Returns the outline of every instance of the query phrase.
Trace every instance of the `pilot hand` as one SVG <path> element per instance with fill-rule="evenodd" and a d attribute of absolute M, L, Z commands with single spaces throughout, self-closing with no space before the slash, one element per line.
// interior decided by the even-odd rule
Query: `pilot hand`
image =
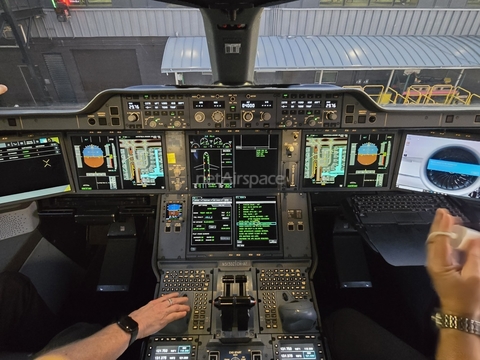
<path fill-rule="evenodd" d="M 6 86 L 2 84 L 0 84 L 0 95 L 1 95 L 8 91 L 8 90 L 7 86 Z"/>
<path fill-rule="evenodd" d="M 466 259 L 464 264 L 460 265 L 455 260 L 449 236 L 445 235 L 436 235 L 430 237 L 427 243 L 427 269 L 429 273 L 440 299 L 442 313 L 480 320 L 480 241 L 469 241 L 461 249 L 464 253 Z M 430 233 L 437 232 L 451 232 L 453 226 L 457 220 L 445 209 L 438 209 L 430 229 Z"/>
<path fill-rule="evenodd" d="M 151 301 L 144 306 L 132 312 L 129 316 L 135 320 L 139 324 L 139 329 L 137 337 L 139 339 L 150 335 L 165 327 L 170 322 L 177 320 L 186 316 L 188 311 L 190 311 L 190 307 L 185 304 L 189 301 L 187 297 L 179 297 L 179 293 L 171 293 Z"/>

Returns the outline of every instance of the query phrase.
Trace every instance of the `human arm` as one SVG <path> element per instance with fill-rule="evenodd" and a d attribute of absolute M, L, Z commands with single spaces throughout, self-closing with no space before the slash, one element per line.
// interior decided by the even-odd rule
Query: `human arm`
<path fill-rule="evenodd" d="M 130 339 L 130 335 L 124 331 L 116 324 L 111 324 L 90 337 L 80 340 L 49 352 L 36 359 L 41 360 L 67 360 L 116 359 L 127 349 Z M 140 339 L 148 336 L 158 331 L 163 328 L 169 323 L 185 316 L 190 309 L 186 304 L 188 300 L 186 297 L 179 297 L 179 293 L 172 293 L 153 300 L 144 306 L 132 312 L 129 316 L 138 323 L 139 328 L 137 338 Z M 169 298 L 174 302 L 170 305 Z"/>
<path fill-rule="evenodd" d="M 441 312 L 475 320 L 480 320 L 480 241 L 470 241 L 462 245 L 461 251 L 465 252 L 465 262 L 462 266 L 455 261 L 453 250 L 450 244 L 450 238 L 446 235 L 437 235 L 429 237 L 427 244 L 427 268 L 435 288 L 439 296 Z M 453 360 L 480 359 L 480 336 L 453 329 L 440 329 L 436 360 Z M 438 232 L 451 232 L 452 228 L 455 223 L 455 218 L 444 209 L 438 209 L 429 233 Z"/>

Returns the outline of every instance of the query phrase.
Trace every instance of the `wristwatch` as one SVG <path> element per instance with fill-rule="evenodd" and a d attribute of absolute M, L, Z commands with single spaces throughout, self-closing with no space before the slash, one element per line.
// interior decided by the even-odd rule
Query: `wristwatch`
<path fill-rule="evenodd" d="M 444 314 L 440 312 L 437 312 L 432 315 L 432 319 L 438 328 L 454 329 L 462 331 L 471 334 L 480 335 L 480 321 L 470 319 L 448 314 Z"/>
<path fill-rule="evenodd" d="M 131 335 L 130 341 L 129 342 L 129 346 L 136 340 L 138 332 L 138 323 L 129 316 L 126 315 L 122 317 L 117 321 L 117 325 L 123 330 Z"/>

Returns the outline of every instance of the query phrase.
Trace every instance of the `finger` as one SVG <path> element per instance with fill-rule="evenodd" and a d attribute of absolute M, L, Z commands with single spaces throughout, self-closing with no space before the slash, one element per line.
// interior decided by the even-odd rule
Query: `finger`
<path fill-rule="evenodd" d="M 446 225 L 446 220 L 447 222 L 449 218 L 452 218 L 447 209 L 440 208 L 436 210 L 436 213 L 430 229 L 430 232 L 439 231 L 447 231 L 449 230 Z"/>
<path fill-rule="evenodd" d="M 172 313 L 181 312 L 188 312 L 190 311 L 190 307 L 187 305 L 180 304 L 177 304 L 170 306 L 169 309 Z"/>
<path fill-rule="evenodd" d="M 480 277 L 480 239 L 473 239 L 468 242 L 465 249 L 466 253 L 466 261 L 461 271 L 462 277 L 474 277 L 472 276 Z"/>
<path fill-rule="evenodd" d="M 2 84 L 0 84 L 0 95 L 3 94 L 8 91 L 8 90 L 7 86 L 6 86 Z"/>
<path fill-rule="evenodd" d="M 437 271 L 452 265 L 451 252 L 451 248 L 449 242 L 449 237 L 444 235 L 438 235 L 431 237 L 427 243 L 427 265 L 430 270 Z M 446 232 L 450 231 L 453 225 L 454 219 L 445 209 L 438 209 L 431 227 L 431 232 L 437 231 Z"/>
<path fill-rule="evenodd" d="M 176 298 L 180 296 L 181 295 L 177 292 L 173 292 L 173 293 L 166 294 L 161 296 L 160 299 L 164 299 L 162 300 L 167 301 L 167 299 L 172 298 Z"/>

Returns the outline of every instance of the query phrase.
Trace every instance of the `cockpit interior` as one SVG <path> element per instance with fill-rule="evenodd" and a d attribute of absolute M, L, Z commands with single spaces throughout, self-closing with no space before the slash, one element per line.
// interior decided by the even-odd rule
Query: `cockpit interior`
<path fill-rule="evenodd" d="M 425 242 L 436 208 L 446 208 L 471 228 L 480 228 L 480 107 L 473 101 L 467 105 L 461 95 L 429 94 L 449 98 L 448 103 L 419 102 L 424 94 L 398 90 L 403 100 L 410 96 L 412 107 L 396 101 L 380 102 L 363 89 L 322 83 L 258 84 L 254 73 L 263 9 L 284 5 L 286 1 L 246 0 L 238 3 L 215 0 L 172 0 L 165 3 L 199 10 L 204 23 L 207 49 L 211 63 L 211 84 L 157 83 L 100 89 L 82 107 L 40 105 L 41 95 L 36 106 L 5 106 L 0 103 L 0 270 L 19 272 L 29 277 L 48 306 L 66 325 L 81 322 L 107 324 L 153 299 L 175 291 L 187 297 L 191 312 L 148 338 L 136 341 L 119 359 L 178 360 L 335 360 L 327 326 L 328 319 L 340 309 L 355 309 L 394 337 L 427 357 L 434 355 L 435 337 L 429 316 L 437 301 L 425 268 Z M 75 20 L 76 2 L 55 1 L 55 14 L 62 27 Z M 18 24 L 9 1 L 3 0 L 0 22 Z M 21 58 L 28 59 L 28 43 L 15 37 Z M 39 71 L 29 59 L 23 68 L 24 74 Z M 42 84 L 31 78 L 32 92 L 42 93 Z M 355 333 L 370 332 L 351 320 Z M 371 334 L 364 346 L 383 341 Z M 12 359 L 14 354 L 0 351 L 0 359 Z M 8 83 L 9 92 L 16 94 L 15 83 Z"/>

